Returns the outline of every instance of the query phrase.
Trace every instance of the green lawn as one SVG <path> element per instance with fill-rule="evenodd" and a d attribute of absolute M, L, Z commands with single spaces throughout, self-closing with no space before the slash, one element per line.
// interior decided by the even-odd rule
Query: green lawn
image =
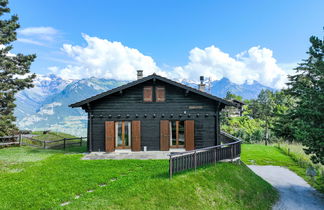
<path fill-rule="evenodd" d="M 69 134 L 58 132 L 52 132 L 52 131 L 46 134 L 42 134 L 44 133 L 41 131 L 33 131 L 35 132 L 31 132 L 33 133 L 31 134 L 38 135 L 33 137 L 35 139 L 46 141 L 57 140 L 65 138 L 75 138 L 77 137 Z"/>
<path fill-rule="evenodd" d="M 316 177 L 316 181 L 313 181 L 310 177 L 306 175 L 306 168 L 302 167 L 294 160 L 290 156 L 286 155 L 283 151 L 276 147 L 277 146 L 271 145 L 267 146 L 259 144 L 243 144 L 242 149 L 241 160 L 248 165 L 250 164 L 261 165 L 268 165 L 283 166 L 288 168 L 293 171 L 307 181 L 311 185 L 319 191 L 324 193 L 324 181 L 323 177 Z"/>
<path fill-rule="evenodd" d="M 199 209 L 270 209 L 277 198 L 277 192 L 266 182 L 257 176 L 245 166 L 228 163 L 220 163 L 198 169 L 197 172 L 190 171 L 175 175 L 171 181 L 168 177 L 168 160 L 81 160 L 82 155 L 58 150 L 45 150 L 26 147 L 0 149 L 0 209 L 46 209 L 57 208 L 80 209 Z M 71 202 L 62 208 L 60 204 L 67 201 Z M 75 196 L 81 196 L 77 200 Z M 106 185 L 101 187 L 102 183 Z M 86 192 L 92 190 L 94 192 Z"/>

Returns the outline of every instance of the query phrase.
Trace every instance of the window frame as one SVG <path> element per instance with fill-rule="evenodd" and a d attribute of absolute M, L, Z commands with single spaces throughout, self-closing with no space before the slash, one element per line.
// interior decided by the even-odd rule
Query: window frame
<path fill-rule="evenodd" d="M 132 139 L 131 130 L 132 122 L 130 121 L 115 121 L 115 148 L 118 149 L 130 149 L 132 144 L 131 143 Z M 122 122 L 121 123 L 122 129 L 122 145 L 120 146 L 118 146 L 118 123 Z M 128 123 L 128 144 L 126 147 L 125 142 L 125 124 Z"/>
<path fill-rule="evenodd" d="M 185 120 L 169 120 L 170 139 L 169 146 L 170 144 L 170 148 L 185 148 L 186 143 L 185 134 Z M 179 128 L 180 122 L 183 122 L 183 126 L 184 132 L 183 131 L 184 144 L 182 145 L 179 144 Z M 176 128 L 176 145 L 173 145 L 172 143 L 173 139 L 172 132 L 172 122 L 175 122 Z"/>

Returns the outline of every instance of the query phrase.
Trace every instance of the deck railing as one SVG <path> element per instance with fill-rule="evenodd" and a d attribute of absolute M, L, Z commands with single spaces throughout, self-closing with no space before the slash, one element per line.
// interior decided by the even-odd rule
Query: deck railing
<path fill-rule="evenodd" d="M 241 149 L 241 140 L 231 135 L 221 131 L 221 138 L 226 138 L 228 141 L 232 139 L 232 142 L 216 146 L 209 147 L 178 153 L 171 153 L 169 161 L 169 175 L 171 179 L 174 174 L 183 171 L 191 169 L 196 169 L 201 166 L 208 164 L 215 163 L 219 161 L 226 160 L 233 160 L 240 157 Z"/>

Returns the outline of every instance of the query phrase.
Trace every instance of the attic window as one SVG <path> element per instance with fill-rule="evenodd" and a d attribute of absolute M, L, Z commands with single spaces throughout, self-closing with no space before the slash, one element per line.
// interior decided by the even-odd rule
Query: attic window
<path fill-rule="evenodd" d="M 156 102 L 164 102 L 165 100 L 165 88 L 163 87 L 156 87 Z"/>
<path fill-rule="evenodd" d="M 146 102 L 152 102 L 153 100 L 153 87 L 151 86 L 146 86 L 145 88 L 144 86 L 143 95 L 143 101 Z"/>

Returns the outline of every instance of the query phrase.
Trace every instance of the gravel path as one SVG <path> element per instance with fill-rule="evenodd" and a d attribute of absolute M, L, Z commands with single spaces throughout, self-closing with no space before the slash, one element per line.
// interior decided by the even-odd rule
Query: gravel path
<path fill-rule="evenodd" d="M 272 185 L 278 190 L 280 194 L 280 198 L 276 205 L 272 208 L 275 210 L 324 210 L 324 202 L 323 195 L 318 192 L 313 188 L 304 180 L 293 172 L 283 167 L 277 166 L 260 166 L 250 165 L 248 167 L 261 177 Z"/>

